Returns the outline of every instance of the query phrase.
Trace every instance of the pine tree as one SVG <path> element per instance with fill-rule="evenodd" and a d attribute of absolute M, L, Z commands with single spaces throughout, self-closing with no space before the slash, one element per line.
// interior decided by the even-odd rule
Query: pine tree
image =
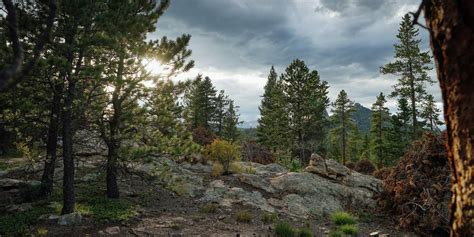
<path fill-rule="evenodd" d="M 230 105 L 230 101 L 227 95 L 224 94 L 224 90 L 220 90 L 219 94 L 215 97 L 214 102 L 214 110 L 212 118 L 212 127 L 215 132 L 217 136 L 221 136 L 223 131 L 224 123 L 224 121 L 226 117 L 226 111 Z"/>
<path fill-rule="evenodd" d="M 276 90 L 277 90 L 276 86 L 278 78 L 278 76 L 273 66 L 272 66 L 268 77 L 267 82 L 264 88 L 264 93 L 262 97 L 261 105 L 259 106 L 260 116 L 258 120 L 257 135 L 259 143 L 267 147 L 273 147 L 272 141 L 275 137 L 272 137 L 272 130 L 274 129 L 275 119 L 272 115 L 275 111 L 276 107 L 275 102 Z"/>
<path fill-rule="evenodd" d="M 234 107 L 234 103 L 233 100 L 229 100 L 229 104 L 223 120 L 222 133 L 222 137 L 227 140 L 233 142 L 237 140 L 239 136 L 239 132 L 237 126 L 240 122 L 239 121 L 238 108 L 238 106 Z"/>
<path fill-rule="evenodd" d="M 329 100 L 327 96 L 328 90 L 327 82 L 321 81 L 318 72 L 315 70 L 310 71 L 302 60 L 296 59 L 285 69 L 285 73 L 281 75 L 281 79 L 282 83 L 286 107 L 288 115 L 290 141 L 293 152 L 297 154 L 301 160 L 309 157 L 309 153 L 314 151 L 323 147 L 323 140 L 325 136 L 325 124 L 326 126 L 325 110 L 329 103 Z"/>
<path fill-rule="evenodd" d="M 347 147 L 348 151 L 348 160 L 355 162 L 361 159 L 362 155 L 364 151 L 364 136 L 359 129 L 355 124 L 352 129 L 350 131 L 348 135 L 348 143 Z"/>
<path fill-rule="evenodd" d="M 419 49 L 420 39 L 418 39 L 418 29 L 415 28 L 409 15 L 407 13 L 402 19 L 397 37 L 400 43 L 394 45 L 395 49 L 395 61 L 387 64 L 380 69 L 383 74 L 393 74 L 399 76 L 398 82 L 394 87 L 394 91 L 390 94 L 392 96 L 406 99 L 410 104 L 411 128 L 411 133 L 412 139 L 417 137 L 419 130 L 419 125 L 418 121 L 419 113 L 417 106 L 421 104 L 425 97 L 426 93 L 426 84 L 432 84 L 433 83 L 432 79 L 428 76 L 427 71 L 431 70 L 430 64 L 431 62 L 430 57 L 428 52 L 423 52 Z"/>
<path fill-rule="evenodd" d="M 347 93 L 343 90 L 341 90 L 335 102 L 332 103 L 333 108 L 332 111 L 333 113 L 332 120 L 335 126 L 332 130 L 333 137 L 340 141 L 336 144 L 340 146 L 340 147 L 335 148 L 342 157 L 342 163 L 345 164 L 347 155 L 347 151 L 348 135 L 350 131 L 354 126 L 354 122 L 351 118 L 351 115 L 354 111 L 354 102 L 349 99 Z"/>
<path fill-rule="evenodd" d="M 187 105 L 189 124 L 191 130 L 200 127 L 210 130 L 211 128 L 212 119 L 215 114 L 215 103 L 216 91 L 209 77 L 202 78 L 202 75 L 198 75 L 192 84 L 192 87 L 187 98 Z"/>
<path fill-rule="evenodd" d="M 390 117 L 389 110 L 385 106 L 386 100 L 384 95 L 381 92 L 377 97 L 376 101 L 372 107 L 372 114 L 370 134 L 371 139 L 370 144 L 371 152 L 373 159 L 377 164 L 379 168 L 388 163 L 387 161 L 388 157 L 387 151 L 388 143 L 387 139 L 390 127 L 390 122 L 389 124 Z"/>
<path fill-rule="evenodd" d="M 439 126 L 443 124 L 439 119 L 440 109 L 438 109 L 435 103 L 434 98 L 432 95 L 427 95 L 426 99 L 423 104 L 423 109 L 421 113 L 421 118 L 423 118 L 425 123 L 428 128 L 432 133 L 438 130 L 438 126 Z"/>

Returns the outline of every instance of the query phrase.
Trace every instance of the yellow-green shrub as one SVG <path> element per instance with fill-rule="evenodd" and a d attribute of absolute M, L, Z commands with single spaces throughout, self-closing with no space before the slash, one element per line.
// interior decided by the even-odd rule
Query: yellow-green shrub
<path fill-rule="evenodd" d="M 211 175 L 213 177 L 218 177 L 222 175 L 224 171 L 224 169 L 222 165 L 220 163 L 214 162 L 212 166 Z"/>
<path fill-rule="evenodd" d="M 212 160 L 221 164 L 223 168 L 225 174 L 229 174 L 229 170 L 230 164 L 234 161 L 238 161 L 241 155 L 240 152 L 240 146 L 224 140 L 216 139 L 211 144 L 207 146 L 205 151 Z"/>

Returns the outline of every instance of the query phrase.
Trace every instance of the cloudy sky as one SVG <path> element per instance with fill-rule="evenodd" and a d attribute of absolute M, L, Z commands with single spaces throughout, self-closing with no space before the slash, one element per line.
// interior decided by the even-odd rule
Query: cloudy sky
<path fill-rule="evenodd" d="M 149 36 L 153 38 L 165 36 L 173 38 L 185 33 L 192 35 L 190 48 L 193 52 L 192 57 L 196 62 L 195 67 L 189 72 L 178 76 L 177 80 L 193 78 L 199 73 L 210 77 L 218 90 L 224 89 L 240 108 L 241 119 L 249 123 L 256 121 L 259 115 L 258 108 L 263 90 L 270 67 L 274 65 L 278 74 L 282 73 L 287 65 L 297 58 L 304 60 L 309 67 L 318 71 L 322 79 L 330 84 L 330 97 L 333 101 L 340 90 L 344 89 L 353 100 L 369 108 L 379 92 L 390 93 L 396 78 L 379 74 L 379 67 L 393 59 L 393 46 L 399 23 L 405 13 L 416 10 L 420 0 L 173 0 L 170 7 L 158 23 L 156 32 Z M 420 36 L 422 40 L 422 49 L 429 50 L 428 33 L 420 28 Z M 434 85 L 428 89 L 440 101 L 438 85 Z M 389 100 L 389 106 L 393 111 L 396 102 Z M 429 74 L 435 78 L 434 71 Z"/>

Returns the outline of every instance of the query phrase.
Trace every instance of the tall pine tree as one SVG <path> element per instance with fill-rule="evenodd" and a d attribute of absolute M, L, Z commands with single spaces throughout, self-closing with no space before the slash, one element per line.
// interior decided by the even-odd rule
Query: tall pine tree
<path fill-rule="evenodd" d="M 338 147 L 333 147 L 342 158 L 342 163 L 345 164 L 348 150 L 347 151 L 348 135 L 351 129 L 355 126 L 353 121 L 351 115 L 354 111 L 354 102 L 349 99 L 347 93 L 343 90 L 341 90 L 335 102 L 332 103 L 333 108 L 332 111 L 333 113 L 332 120 L 335 126 L 331 131 L 332 135 L 336 140 L 334 141 L 340 141 L 335 144 Z"/>
<path fill-rule="evenodd" d="M 418 38 L 418 29 L 415 28 L 409 15 L 407 13 L 402 19 L 397 37 L 400 43 L 395 44 L 395 61 L 387 64 L 380 68 L 383 74 L 393 74 L 399 76 L 398 83 L 394 86 L 394 90 L 391 94 L 391 96 L 406 99 L 409 103 L 411 122 L 411 135 L 412 139 L 416 138 L 420 130 L 418 121 L 419 113 L 417 108 L 422 102 L 426 95 L 426 85 L 433 83 L 432 79 L 428 76 L 427 71 L 431 70 L 430 64 L 431 62 L 429 52 L 422 52 L 419 47 L 420 41 Z"/>
<path fill-rule="evenodd" d="M 384 95 L 381 92 L 377 97 L 376 102 L 372 106 L 372 114 L 370 134 L 371 139 L 370 144 L 371 152 L 373 160 L 374 160 L 379 168 L 388 163 L 387 159 L 388 159 L 387 149 L 389 145 L 387 139 L 390 127 L 390 116 L 389 111 L 387 107 L 385 107 L 386 100 Z"/>
<path fill-rule="evenodd" d="M 287 67 L 281 77 L 288 115 L 290 138 L 292 142 L 291 146 L 294 154 L 298 155 L 301 161 L 306 162 L 303 159 L 309 158 L 310 153 L 319 149 L 322 149 L 326 123 L 325 110 L 329 104 L 329 100 L 327 96 L 328 90 L 327 82 L 321 81 L 317 70 L 310 70 L 302 60 L 296 59 Z"/>

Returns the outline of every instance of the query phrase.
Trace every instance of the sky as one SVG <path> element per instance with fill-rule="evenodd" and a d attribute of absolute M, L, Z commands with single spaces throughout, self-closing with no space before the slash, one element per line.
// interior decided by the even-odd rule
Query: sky
<path fill-rule="evenodd" d="M 164 36 L 175 38 L 183 34 L 192 34 L 189 47 L 192 51 L 192 58 L 195 62 L 195 67 L 188 72 L 179 75 L 173 80 L 182 80 L 194 78 L 199 73 L 210 77 L 217 90 L 224 90 L 240 107 L 240 117 L 244 122 L 243 126 L 255 126 L 259 115 L 258 108 L 271 65 L 273 65 L 279 75 L 295 59 L 303 59 L 311 70 L 317 70 L 321 78 L 329 83 L 329 97 L 333 102 L 340 90 L 344 89 L 352 100 L 370 108 L 379 93 L 389 94 L 393 90 L 392 86 L 396 83 L 396 77 L 379 73 L 379 67 L 393 60 L 394 50 L 393 46 L 397 41 L 396 36 L 402 16 L 411 11 L 416 11 L 421 0 L 174 0 L 157 24 L 157 30 L 148 37 L 155 39 Z M 429 50 L 428 32 L 420 28 L 421 50 Z M 441 101 L 438 84 L 434 84 L 427 89 L 433 95 L 437 101 Z M 151 63 L 149 67 L 152 73 L 158 73 L 160 69 L 158 63 Z M 395 99 L 389 99 L 387 106 L 394 112 L 396 108 Z M 436 74 L 434 70 L 428 73 L 435 80 Z"/>

